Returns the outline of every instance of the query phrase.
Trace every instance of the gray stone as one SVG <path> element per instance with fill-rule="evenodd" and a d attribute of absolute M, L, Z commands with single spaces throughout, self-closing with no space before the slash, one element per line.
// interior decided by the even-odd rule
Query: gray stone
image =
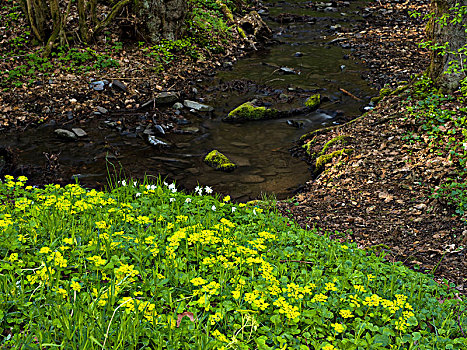
<path fill-rule="evenodd" d="M 110 127 L 116 127 L 118 125 L 117 122 L 109 120 L 105 120 L 107 121 L 104 121 L 104 125 L 105 124 Z"/>
<path fill-rule="evenodd" d="M 118 80 L 112 80 L 111 85 L 111 86 L 119 89 L 126 93 L 127 90 L 127 86 L 122 82 Z"/>
<path fill-rule="evenodd" d="M 188 108 L 193 109 L 196 111 L 203 112 L 210 112 L 214 110 L 215 109 L 211 106 L 205 105 L 206 104 L 201 104 L 197 102 L 189 100 L 184 100 L 183 104 Z"/>
<path fill-rule="evenodd" d="M 161 92 L 155 96 L 154 100 L 156 105 L 170 104 L 176 102 L 179 98 L 179 94 L 176 92 Z"/>
<path fill-rule="evenodd" d="M 193 134 L 198 133 L 200 129 L 197 127 L 192 126 L 189 126 L 185 127 L 181 128 L 182 132 L 188 134 Z"/>
<path fill-rule="evenodd" d="M 282 73 L 287 74 L 296 74 L 296 71 L 294 69 L 287 67 L 281 67 L 280 70 Z"/>
<path fill-rule="evenodd" d="M 72 130 L 76 135 L 78 137 L 86 137 L 87 135 L 87 134 L 83 129 L 79 128 L 72 128 Z"/>
<path fill-rule="evenodd" d="M 165 135 L 165 131 L 163 127 L 160 125 L 157 124 L 154 126 L 157 132 L 162 135 Z"/>
<path fill-rule="evenodd" d="M 148 135 L 148 141 L 151 145 L 159 147 L 169 147 L 170 145 L 168 143 L 158 139 L 151 135 Z"/>
<path fill-rule="evenodd" d="M 75 140 L 77 139 L 77 135 L 74 133 L 68 130 L 62 129 L 56 129 L 54 132 L 60 137 L 64 139 L 71 140 Z"/>
<path fill-rule="evenodd" d="M 100 91 L 104 90 L 105 85 L 105 81 L 94 81 L 90 83 L 90 87 L 96 91 Z"/>
<path fill-rule="evenodd" d="M 176 110 L 180 110 L 184 108 L 183 104 L 179 102 L 176 102 L 173 106 L 174 109 Z"/>
<path fill-rule="evenodd" d="M 97 107 L 98 112 L 100 112 L 102 114 L 107 114 L 108 112 L 109 111 L 105 108 L 100 106 Z"/>

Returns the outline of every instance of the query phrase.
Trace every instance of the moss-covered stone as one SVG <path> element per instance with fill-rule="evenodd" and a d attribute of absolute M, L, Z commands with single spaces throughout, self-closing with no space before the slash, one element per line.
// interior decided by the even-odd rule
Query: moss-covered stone
<path fill-rule="evenodd" d="M 321 172 L 325 165 L 329 163 L 336 157 L 343 156 L 341 155 L 346 154 L 347 155 L 352 153 L 354 151 L 351 149 L 345 148 L 340 150 L 332 152 L 333 153 L 325 154 L 320 156 L 316 159 L 315 168 L 315 174 L 317 174 Z"/>
<path fill-rule="evenodd" d="M 217 170 L 227 171 L 226 172 L 232 171 L 237 167 L 236 164 L 231 161 L 223 154 L 217 150 L 214 150 L 209 153 L 208 153 L 204 159 L 205 163 L 214 168 Z"/>
<path fill-rule="evenodd" d="M 320 94 L 313 94 L 315 95 L 311 95 L 305 102 L 305 106 L 311 108 L 316 108 L 320 105 L 321 101 L 321 97 Z"/>
<path fill-rule="evenodd" d="M 230 121 L 245 121 L 256 120 L 271 119 L 276 117 L 279 115 L 279 111 L 275 109 L 268 109 L 264 107 L 258 107 L 254 106 L 251 102 L 247 102 L 232 110 L 223 120 Z"/>
<path fill-rule="evenodd" d="M 328 141 L 323 147 L 323 149 L 319 152 L 318 156 L 320 156 L 326 154 L 326 151 L 332 146 L 338 143 L 340 143 L 345 144 L 347 139 L 351 138 L 350 137 L 349 135 L 341 135 L 337 136 Z"/>

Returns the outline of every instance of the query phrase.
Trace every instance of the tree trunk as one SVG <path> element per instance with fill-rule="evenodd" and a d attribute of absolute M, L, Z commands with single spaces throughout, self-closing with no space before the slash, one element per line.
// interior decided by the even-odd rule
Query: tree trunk
<path fill-rule="evenodd" d="M 187 10 L 187 0 L 135 0 L 135 11 L 140 21 L 137 29 L 142 38 L 150 42 L 156 43 L 161 39 L 176 40 L 180 34 Z"/>
<path fill-rule="evenodd" d="M 445 54 L 441 54 L 442 50 L 438 49 L 432 50 L 431 61 L 428 70 L 428 76 L 432 79 L 442 92 L 449 93 L 454 91 L 459 88 L 461 80 L 466 77 L 464 64 L 465 54 L 458 53 L 458 50 L 467 44 L 467 35 L 466 31 L 467 25 L 467 15 L 462 16 L 461 23 L 450 24 L 449 21 L 453 18 L 452 15 L 448 15 L 448 23 L 444 24 L 439 21 L 442 16 L 450 13 L 450 9 L 460 0 L 432 0 L 432 10 L 434 14 L 427 26 L 427 32 L 428 38 L 434 44 L 444 45 L 445 43 L 449 43 Z M 450 66 L 457 61 L 459 62 L 459 70 L 447 73 Z"/>

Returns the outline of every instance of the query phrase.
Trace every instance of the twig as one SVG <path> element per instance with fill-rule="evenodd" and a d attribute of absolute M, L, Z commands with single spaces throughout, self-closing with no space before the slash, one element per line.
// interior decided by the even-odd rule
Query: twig
<path fill-rule="evenodd" d="M 339 88 L 340 91 L 354 99 L 358 101 L 362 101 L 362 100 L 346 90 L 342 88 Z"/>

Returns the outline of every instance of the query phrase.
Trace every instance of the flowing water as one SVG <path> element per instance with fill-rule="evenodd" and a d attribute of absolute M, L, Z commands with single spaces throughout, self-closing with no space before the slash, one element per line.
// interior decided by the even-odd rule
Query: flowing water
<path fill-rule="evenodd" d="M 60 139 L 52 132 L 59 126 L 46 126 L 25 132 L 0 136 L 0 144 L 13 148 L 17 153 L 19 163 L 25 166 L 38 166 L 44 163 L 43 152 L 59 154 L 61 176 L 69 179 L 77 173 L 81 183 L 87 187 L 105 183 L 109 166 L 112 173 L 122 167 L 127 175 L 140 178 L 146 175 L 160 175 L 176 182 L 183 187 L 190 189 L 199 184 L 212 186 L 216 192 L 228 193 L 234 198 L 243 200 L 257 197 L 264 193 L 273 194 L 280 198 L 289 196 L 310 178 L 307 164 L 291 156 L 289 150 L 295 140 L 308 131 L 340 122 L 335 116 L 337 110 L 347 117 L 360 115 L 362 108 L 375 93 L 361 77 L 364 66 L 345 57 L 350 52 L 338 46 L 326 44 L 334 38 L 328 27 L 336 23 L 346 26 L 359 17 L 354 12 L 358 2 L 352 2 L 351 7 L 339 8 L 338 12 L 317 12 L 309 8 L 301 1 L 273 2 L 268 4 L 270 13 L 265 19 L 280 43 L 263 50 L 254 52 L 236 62 L 230 70 L 221 71 L 211 79 L 199 82 L 198 90 L 202 91 L 203 102 L 216 108 L 211 114 L 202 116 L 190 113 L 185 109 L 180 113 L 200 130 L 194 134 L 184 135 L 172 134 L 165 137 L 174 145 L 169 148 L 156 148 L 132 134 L 125 135 L 105 125 L 104 119 L 94 119 L 81 126 L 88 134 L 88 138 L 75 142 L 67 142 Z M 228 112 L 242 103 L 257 98 L 271 101 L 273 107 L 284 110 L 302 106 L 306 97 L 316 91 L 327 98 L 318 111 L 283 119 L 241 123 L 226 123 L 221 120 Z M 217 149 L 237 163 L 238 168 L 229 173 L 217 171 L 203 163 L 203 157 L 213 149 Z M 282 25 L 270 19 L 282 13 L 287 13 L 311 16 L 317 18 L 316 23 L 300 22 Z M 290 68 L 297 74 L 280 74 L 280 67 Z M 344 92 L 342 88 L 363 100 L 357 101 Z M 290 126 L 291 120 L 296 121 L 301 127 Z M 231 88 L 240 84 L 243 88 Z"/>

